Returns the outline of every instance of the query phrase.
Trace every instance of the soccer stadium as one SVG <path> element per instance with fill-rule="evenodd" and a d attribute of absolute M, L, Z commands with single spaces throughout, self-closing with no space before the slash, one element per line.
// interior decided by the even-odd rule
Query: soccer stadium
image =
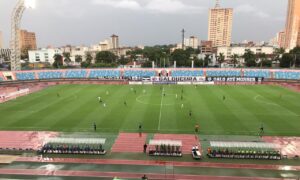
<path fill-rule="evenodd" d="M 16 179 L 114 179 L 264 179 L 299 179 L 300 117 L 300 70 L 269 69 L 175 68 L 119 69 L 75 69 L 54 70 L 0 71 L 0 101 L 1 127 L 0 156 L 1 162 L 0 177 Z"/>

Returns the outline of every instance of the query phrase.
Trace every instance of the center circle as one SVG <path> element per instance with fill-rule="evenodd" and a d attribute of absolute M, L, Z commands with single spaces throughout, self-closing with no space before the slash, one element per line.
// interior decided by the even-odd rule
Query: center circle
<path fill-rule="evenodd" d="M 171 94 L 165 93 L 165 95 L 142 95 L 137 97 L 136 100 L 137 102 L 145 105 L 166 106 L 171 106 L 179 104 L 183 104 L 185 103 L 185 99 L 181 100 L 181 95 L 177 94 L 177 98 L 176 99 L 176 94 Z M 149 103 L 147 98 L 149 98 L 149 97 L 153 98 L 157 98 L 158 103 Z"/>

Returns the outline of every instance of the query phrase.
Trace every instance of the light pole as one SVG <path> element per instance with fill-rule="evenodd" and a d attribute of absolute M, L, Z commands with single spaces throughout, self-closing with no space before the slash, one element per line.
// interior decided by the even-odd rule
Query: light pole
<path fill-rule="evenodd" d="M 21 61 L 20 63 L 21 57 L 20 40 L 20 36 L 19 32 L 21 23 L 22 16 L 26 8 L 33 8 L 35 7 L 35 3 L 34 0 L 18 0 L 17 4 L 16 5 L 13 10 L 11 17 L 11 39 L 10 43 L 11 49 L 11 70 L 17 71 L 15 70 L 21 70 Z"/>

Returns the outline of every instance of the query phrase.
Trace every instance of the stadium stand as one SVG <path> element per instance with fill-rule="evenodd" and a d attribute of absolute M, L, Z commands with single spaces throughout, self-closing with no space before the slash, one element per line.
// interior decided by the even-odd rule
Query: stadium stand
<path fill-rule="evenodd" d="M 42 72 L 38 72 L 38 75 L 39 79 L 59 79 L 64 77 L 63 74 L 63 72 L 59 71 L 44 71 Z"/>
<path fill-rule="evenodd" d="M 120 77 L 120 70 L 91 70 L 90 73 L 89 78 L 98 78 L 109 77 L 113 77 L 117 78 Z"/>
<path fill-rule="evenodd" d="M 86 78 L 87 74 L 87 70 L 67 70 L 65 74 L 65 78 L 72 78 L 70 79 L 77 78 Z"/>
<path fill-rule="evenodd" d="M 296 72 L 291 71 L 293 72 L 285 71 L 287 72 L 283 71 L 276 71 L 274 76 L 276 80 L 277 79 L 284 79 L 295 80 L 299 80 L 300 78 L 300 72 L 298 72 L 294 71 Z"/>
<path fill-rule="evenodd" d="M 258 70 L 254 69 L 252 70 L 244 70 L 244 77 L 260 77 L 267 78 L 271 78 L 271 75 L 270 70 Z"/>
<path fill-rule="evenodd" d="M 124 75 L 124 77 L 149 77 L 156 76 L 156 74 L 155 70 L 125 70 Z"/>
<path fill-rule="evenodd" d="M 157 76 L 160 69 L 101 69 L 76 69 L 74 70 L 69 69 L 65 70 L 54 70 L 32 71 L 18 71 L 14 72 L 6 71 L 0 72 L 0 81 L 4 81 L 19 80 L 19 81 L 45 79 L 61 79 L 65 78 L 69 79 L 98 78 L 110 78 L 131 77 L 150 77 Z M 272 70 L 266 69 L 171 69 L 167 72 L 173 77 L 194 77 L 198 76 L 217 77 L 262 77 L 267 79 L 286 80 L 300 80 L 300 70 L 286 70 L 276 69 Z"/>
<path fill-rule="evenodd" d="M 206 72 L 206 76 L 211 77 L 240 77 L 241 75 L 241 71 L 239 70 L 207 70 Z"/>
<path fill-rule="evenodd" d="M 175 77 L 193 77 L 200 76 L 204 76 L 204 74 L 203 70 L 173 70 L 172 72 L 172 76 Z"/>
<path fill-rule="evenodd" d="M 22 80 L 20 81 L 25 80 L 34 80 L 35 78 L 35 73 L 33 72 L 19 72 L 15 74 L 17 75 L 16 76 L 17 80 Z"/>

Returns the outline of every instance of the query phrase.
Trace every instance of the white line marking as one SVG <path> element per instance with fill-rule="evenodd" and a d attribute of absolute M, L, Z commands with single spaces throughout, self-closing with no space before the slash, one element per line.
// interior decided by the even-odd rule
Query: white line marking
<path fill-rule="evenodd" d="M 266 102 L 257 98 L 262 97 L 261 95 L 258 95 L 254 97 L 254 100 L 258 102 L 263 103 L 268 105 L 279 106 L 278 104 Z"/>
<path fill-rule="evenodd" d="M 160 111 L 159 120 L 158 126 L 158 130 L 160 130 L 160 126 L 162 113 L 163 100 L 164 94 L 164 88 L 161 95 Z"/>

